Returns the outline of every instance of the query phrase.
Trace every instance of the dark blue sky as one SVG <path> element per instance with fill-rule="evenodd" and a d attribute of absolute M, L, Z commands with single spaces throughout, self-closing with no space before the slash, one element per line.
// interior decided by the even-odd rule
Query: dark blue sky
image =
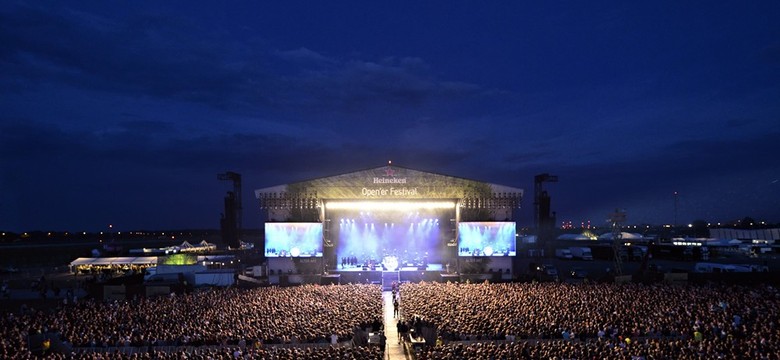
<path fill-rule="evenodd" d="M 674 191 L 679 191 L 679 223 L 700 219 L 716 222 L 749 216 L 776 223 L 780 216 L 780 1 L 682 3 L 675 1 L 634 4 L 625 2 L 502 2 L 454 1 L 373 3 L 362 1 L 340 2 L 29 2 L 3 1 L 0 10 L 0 230 L 104 230 L 110 222 L 120 229 L 217 228 L 223 194 L 231 185 L 217 180 L 215 174 L 229 170 L 244 174 L 245 226 L 260 226 L 252 189 L 381 166 L 388 160 L 405 167 L 492 182 L 527 189 L 521 226 L 532 223 L 533 176 L 544 171 L 560 176 L 560 183 L 547 185 L 560 220 L 603 222 L 614 207 L 625 208 L 631 223 L 672 223 Z"/>

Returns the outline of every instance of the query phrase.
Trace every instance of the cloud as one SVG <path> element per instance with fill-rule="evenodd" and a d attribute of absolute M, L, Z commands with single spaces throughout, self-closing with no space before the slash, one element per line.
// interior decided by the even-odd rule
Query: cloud
<path fill-rule="evenodd" d="M 249 62 L 238 67 L 226 61 L 235 50 L 203 30 L 174 17 L 133 15 L 128 22 L 119 22 L 93 15 L 90 21 L 85 21 L 83 14 L 67 9 L 15 6 L 0 13 L 0 38 L 5 46 L 0 59 L 14 69 L 14 77 L 20 76 L 30 81 L 44 78 L 88 89 L 209 103 L 214 106 L 228 106 L 231 96 L 244 91 L 250 84 L 248 79 L 262 77 L 262 72 Z M 191 36 L 191 32 L 197 32 L 200 36 Z"/>
<path fill-rule="evenodd" d="M 193 138 L 171 138 L 164 142 L 158 141 L 155 131 L 163 129 L 169 132 L 170 124 L 159 122 L 125 122 L 126 131 L 110 132 L 67 132 L 41 124 L 7 124 L 0 127 L 0 149 L 4 155 L 0 160 L 0 164 L 5 168 L 18 168 L 31 174 L 44 174 L 50 169 L 76 168 L 87 176 L 96 172 L 107 172 L 117 179 L 134 172 L 153 173 L 164 171 L 184 176 L 227 168 L 269 176 L 283 182 L 290 182 L 297 178 L 309 176 L 319 177 L 325 174 L 352 171 L 356 168 L 379 166 L 378 159 L 389 159 L 405 166 L 432 167 L 461 160 L 465 156 L 446 150 L 424 150 L 413 148 L 399 154 L 359 142 L 331 143 L 326 139 L 306 139 L 276 134 L 217 134 L 200 136 Z"/>
<path fill-rule="evenodd" d="M 276 50 L 273 54 L 282 59 L 303 63 L 318 65 L 333 65 L 337 63 L 336 59 L 332 59 L 306 48 L 302 47 L 297 49 L 284 51 Z"/>
<path fill-rule="evenodd" d="M 17 5 L 0 10 L 0 40 L 4 45 L 0 53 L 0 62 L 5 66 L 3 86 L 9 89 L 17 88 L 20 80 L 33 84 L 43 79 L 66 84 L 76 88 L 137 96 L 179 100 L 205 104 L 219 109 L 321 112 L 352 113 L 373 110 L 383 113 L 388 105 L 396 109 L 419 106 L 437 100 L 452 101 L 481 92 L 480 86 L 451 80 L 439 80 L 431 76 L 428 67 L 422 59 L 410 57 L 390 57 L 375 61 L 355 58 L 347 59 L 326 56 L 305 47 L 288 50 L 270 49 L 262 45 L 254 46 L 232 39 L 229 33 L 205 29 L 185 19 L 172 15 L 129 15 L 127 20 L 111 19 L 64 8 Z"/>
<path fill-rule="evenodd" d="M 718 220 L 747 215 L 752 211 L 767 216 L 774 212 L 768 204 L 776 202 L 778 193 L 765 186 L 780 168 L 780 160 L 774 154 L 780 153 L 780 147 L 775 140 L 780 133 L 768 133 L 745 139 L 707 140 L 689 140 L 677 141 L 658 152 L 647 154 L 646 158 L 629 161 L 615 161 L 609 160 L 573 165 L 569 164 L 541 166 L 535 163 L 514 171 L 516 178 L 529 180 L 533 174 L 548 172 L 559 176 L 561 182 L 549 186 L 558 211 L 568 220 L 596 219 L 602 217 L 615 207 L 629 208 L 632 213 L 631 222 L 663 223 L 672 221 L 671 195 L 672 191 L 680 191 L 686 194 L 686 209 L 681 214 L 680 221 L 690 221 L 697 218 Z M 499 178 L 514 178 L 510 173 L 503 173 Z M 533 184 L 526 182 L 524 188 L 532 189 Z"/>
<path fill-rule="evenodd" d="M 158 133 L 169 133 L 174 130 L 174 125 L 169 122 L 160 121 L 144 120 L 138 120 L 134 121 L 125 121 L 118 123 L 125 131 L 135 133 L 151 134 Z"/>
<path fill-rule="evenodd" d="M 339 114 L 386 114 L 388 110 L 393 114 L 445 102 L 451 103 L 477 95 L 483 91 L 480 86 L 463 82 L 438 80 L 430 75 L 422 60 L 406 58 L 397 59 L 389 58 L 378 62 L 359 59 L 331 60 L 325 68 L 303 68 L 299 72 L 284 79 L 284 86 L 275 100 L 287 108 L 304 109 L 308 111 L 326 111 Z"/>
<path fill-rule="evenodd" d="M 260 26 L 254 14 L 225 24 L 224 14 L 204 14 L 203 8 L 185 11 L 167 6 L 131 8 L 126 11 L 70 3 L 53 5 L 18 1 L 0 5 L 0 142 L 3 188 L 13 189 L 19 203 L 36 194 L 34 182 L 65 201 L 79 201 L 75 188 L 111 201 L 110 187 L 129 189 L 140 198 L 152 182 L 167 191 L 149 190 L 151 197 L 174 197 L 181 203 L 201 195 L 196 182 L 211 181 L 215 172 L 241 171 L 253 186 L 271 185 L 378 166 L 389 160 L 403 166 L 532 189 L 532 176 L 545 171 L 562 176 L 556 188 L 583 203 L 569 207 L 584 214 L 616 202 L 647 203 L 672 188 L 719 183 L 719 191 L 738 174 L 763 174 L 780 167 L 777 161 L 776 88 L 771 65 L 777 63 L 777 45 L 766 46 L 759 55 L 766 65 L 737 54 L 753 54 L 768 42 L 763 35 L 743 44 L 735 56 L 708 61 L 700 49 L 651 41 L 632 42 L 630 47 L 600 54 L 587 37 L 570 42 L 531 41 L 521 38 L 509 48 L 501 39 L 519 30 L 515 27 L 489 29 L 471 40 L 481 56 L 461 56 L 461 37 L 449 29 L 418 37 L 414 27 L 378 42 L 371 32 L 355 35 L 347 22 L 341 32 L 300 40 L 305 31 L 327 23 L 331 17 L 278 31 L 277 17 Z M 571 34 L 565 26 L 549 33 L 562 39 Z M 654 51 L 662 58 L 644 57 L 647 49 L 675 49 L 680 51 Z M 261 30 L 245 31 L 249 20 Z M 431 48 L 430 38 L 444 40 Z M 689 59 L 705 59 L 704 65 Z"/>
<path fill-rule="evenodd" d="M 120 132 L 64 131 L 41 124 L 17 122 L 0 126 L 0 168 L 14 170 L 0 176 L 4 188 L 14 189 L 14 195 L 4 194 L 4 201 L 15 209 L 6 216 L 6 229 L 28 223 L 60 224 L 67 218 L 75 224 L 94 222 L 95 218 L 61 217 L 64 212 L 78 212 L 76 205 L 81 201 L 95 208 L 110 208 L 119 213 L 131 212 L 158 202 L 167 209 L 176 204 L 187 204 L 221 196 L 222 191 L 210 182 L 213 174 L 230 170 L 245 174 L 247 194 L 253 189 L 343 173 L 379 166 L 389 159 L 400 166 L 526 188 L 525 223 L 530 217 L 534 174 L 545 172 L 559 175 L 561 182 L 547 186 L 562 220 L 599 219 L 616 206 L 630 209 L 632 222 L 669 222 L 669 193 L 678 190 L 686 194 L 685 217 L 718 219 L 735 213 L 760 216 L 767 212 L 765 203 L 778 195 L 768 185 L 761 188 L 746 185 L 756 182 L 770 184 L 780 166 L 775 156 L 780 150 L 774 140 L 780 133 L 773 133 L 746 140 L 711 140 L 681 141 L 647 158 L 630 162 L 604 162 L 577 165 L 535 162 L 534 158 L 547 156 L 549 149 L 503 155 L 488 151 L 459 151 L 450 147 L 439 148 L 410 143 L 400 147 L 385 148 L 360 141 L 333 143 L 326 138 L 301 138 L 276 134 L 212 134 L 192 138 L 182 137 L 158 141 L 158 132 L 174 134 L 178 131 L 166 122 L 132 122 L 124 122 Z M 754 199 L 756 210 L 718 206 L 718 199 L 732 199 L 731 193 Z M 45 211 L 36 206 L 41 189 L 45 189 L 48 206 Z M 210 206 L 199 203 L 198 219 L 208 219 Z M 124 214 L 137 223 L 149 223 L 141 214 Z M 79 200 L 85 190 L 89 193 L 89 200 Z M 118 191 L 124 194 L 121 200 L 115 197 Z M 58 181 L 47 181 L 54 175 Z"/>
<path fill-rule="evenodd" d="M 44 127 L 31 122 L 24 122 L 20 120 L 10 121 L 4 124 L 0 122 L 0 164 L 5 169 L 10 169 L 16 166 L 35 164 L 39 164 L 43 161 L 54 161 L 70 155 L 80 156 L 88 153 L 88 149 L 73 137 L 55 128 Z"/>

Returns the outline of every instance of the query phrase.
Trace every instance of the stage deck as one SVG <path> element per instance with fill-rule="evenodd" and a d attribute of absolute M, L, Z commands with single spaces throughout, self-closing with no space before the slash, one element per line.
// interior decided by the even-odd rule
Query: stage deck
<path fill-rule="evenodd" d="M 384 290 L 390 290 L 393 283 L 429 281 L 429 282 L 442 281 L 442 277 L 447 275 L 444 270 L 445 266 L 441 264 L 427 264 L 426 268 L 411 266 L 406 266 L 394 271 L 382 270 L 381 266 L 374 267 L 376 270 L 360 266 L 348 267 L 330 271 L 331 283 L 336 283 L 332 277 L 337 277 L 337 283 L 343 284 L 354 283 L 365 283 L 380 284 Z"/>

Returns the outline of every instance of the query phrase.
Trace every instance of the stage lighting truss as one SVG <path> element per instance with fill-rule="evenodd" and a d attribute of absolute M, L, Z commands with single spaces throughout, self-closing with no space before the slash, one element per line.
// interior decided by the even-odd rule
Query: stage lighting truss
<path fill-rule="evenodd" d="M 521 199 L 521 195 L 517 193 L 493 193 L 491 197 L 467 196 L 462 199 L 459 204 L 461 208 L 472 209 L 495 209 L 518 208 L 520 207 Z"/>
<path fill-rule="evenodd" d="M 398 210 L 402 211 L 420 209 L 453 209 L 457 204 L 453 201 L 404 201 L 362 200 L 360 201 L 330 201 L 326 203 L 326 209 L 341 209 L 390 210 Z M 319 208 L 323 205 L 316 193 L 292 193 L 282 192 L 280 193 L 262 193 L 259 199 L 261 209 L 314 209 Z M 522 195 L 518 193 L 493 193 L 490 197 L 467 195 L 458 202 L 459 207 L 469 209 L 495 209 L 520 208 Z"/>
<path fill-rule="evenodd" d="M 454 201 L 331 201 L 324 204 L 327 210 L 369 210 L 367 211 L 376 210 L 401 211 L 405 211 L 421 209 L 454 209 L 456 205 Z"/>
<path fill-rule="evenodd" d="M 262 193 L 259 199 L 261 209 L 315 209 L 320 207 L 320 203 L 316 192 L 312 193 L 291 193 L 284 192 L 280 193 Z"/>

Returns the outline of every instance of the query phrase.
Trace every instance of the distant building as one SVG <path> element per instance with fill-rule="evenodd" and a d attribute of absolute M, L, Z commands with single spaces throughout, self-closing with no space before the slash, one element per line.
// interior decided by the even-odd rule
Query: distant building
<path fill-rule="evenodd" d="M 714 229 L 710 229 L 710 237 L 717 239 L 726 239 L 730 240 L 733 239 L 753 241 L 754 240 L 765 240 L 767 243 L 772 244 L 780 240 L 780 228 L 766 229 L 739 229 L 718 228 Z"/>

